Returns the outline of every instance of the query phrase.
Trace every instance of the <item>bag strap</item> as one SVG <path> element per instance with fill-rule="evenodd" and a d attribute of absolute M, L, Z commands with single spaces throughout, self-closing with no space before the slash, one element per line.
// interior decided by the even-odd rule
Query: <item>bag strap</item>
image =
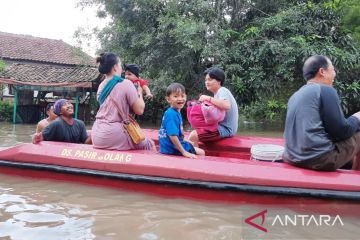
<path fill-rule="evenodd" d="M 123 116 L 125 116 L 125 115 L 121 107 L 118 106 L 118 105 L 111 95 L 109 95 L 109 96 L 111 100 L 114 104 L 118 111 L 119 115 L 122 120 L 122 122 L 127 121 L 129 120 Z"/>
<path fill-rule="evenodd" d="M 117 84 L 117 83 L 121 83 L 124 79 L 116 75 L 110 80 L 109 80 L 107 84 L 102 88 L 100 93 L 98 97 L 98 100 L 100 104 L 101 106 L 112 91 L 113 89 Z"/>
<path fill-rule="evenodd" d="M 130 114 L 128 116 L 128 121 L 131 122 L 137 126 L 140 127 L 140 126 L 133 116 Z"/>

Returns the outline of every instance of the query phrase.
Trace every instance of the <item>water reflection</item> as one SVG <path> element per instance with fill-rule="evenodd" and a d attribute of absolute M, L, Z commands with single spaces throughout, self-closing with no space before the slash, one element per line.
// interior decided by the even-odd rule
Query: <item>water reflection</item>
<path fill-rule="evenodd" d="M 237 226 L 241 221 L 240 206 L 227 206 L 220 204 L 206 204 L 177 199 L 166 199 L 144 194 L 118 191 L 74 184 L 68 184 L 59 182 L 39 181 L 17 177 L 13 177 L 0 174 L 1 189 L 0 200 L 1 205 L 0 214 L 0 237 L 8 237 L 15 239 L 96 239 L 144 239 L 219 239 L 230 234 L 234 236 L 240 236 L 242 230 Z"/>
<path fill-rule="evenodd" d="M 260 204 L 259 195 L 255 195 L 253 204 L 250 198 L 236 203 L 197 201 L 168 197 L 164 198 L 151 194 L 145 194 L 128 190 L 116 189 L 51 180 L 14 176 L 0 173 L 0 238 L 17 240 L 60 239 L 148 239 L 226 239 L 311 239 L 315 236 L 320 239 L 356 239 L 357 233 L 360 226 L 359 215 L 360 208 L 359 204 L 331 201 L 310 201 L 300 198 L 297 205 L 295 200 L 291 200 L 287 203 L 279 198 L 282 204 L 271 203 L 265 200 L 264 204 Z M 340 214 L 345 226 L 322 228 L 314 225 L 310 227 L 294 227 L 270 226 L 275 214 L 289 215 L 294 214 Z M 264 209 L 269 211 L 264 226 L 270 230 L 266 234 L 244 223 L 244 219 Z"/>
<path fill-rule="evenodd" d="M 283 132 L 284 124 L 280 122 L 260 122 L 262 123 L 250 121 L 241 121 L 239 125 L 239 129 L 238 134 L 243 135 L 266 136 L 264 137 L 283 137 Z"/>
<path fill-rule="evenodd" d="M 49 188 L 50 182 L 24 181 L 24 179 L 0 175 L 1 182 L 0 197 L 0 238 L 5 237 L 12 239 L 60 239 L 94 239 L 95 235 L 90 231 L 94 221 L 91 214 L 87 214 L 90 217 L 85 217 L 88 211 L 86 205 L 77 203 L 62 201 L 55 195 L 59 194 Z"/>
<path fill-rule="evenodd" d="M 14 124 L 7 122 L 0 122 L 0 146 L 6 147 L 25 142 L 31 142 L 31 137 L 35 132 L 36 125 L 32 124 Z"/>

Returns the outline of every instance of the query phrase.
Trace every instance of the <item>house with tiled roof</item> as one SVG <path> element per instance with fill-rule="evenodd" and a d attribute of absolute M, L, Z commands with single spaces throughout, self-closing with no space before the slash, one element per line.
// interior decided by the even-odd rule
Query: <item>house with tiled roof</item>
<path fill-rule="evenodd" d="M 99 73 L 95 65 L 95 59 L 78 49 L 60 40 L 42 38 L 26 35 L 15 34 L 0 32 L 0 60 L 5 63 L 5 67 L 0 73 L 0 83 L 6 88 L 5 93 L 5 97 L 13 97 L 14 105 L 14 122 L 37 122 L 44 114 L 44 109 L 46 105 L 50 100 L 45 97 L 49 95 L 68 98 L 73 98 L 75 105 L 75 114 L 77 118 L 79 110 L 78 105 L 86 102 L 90 102 L 93 90 L 99 81 Z"/>

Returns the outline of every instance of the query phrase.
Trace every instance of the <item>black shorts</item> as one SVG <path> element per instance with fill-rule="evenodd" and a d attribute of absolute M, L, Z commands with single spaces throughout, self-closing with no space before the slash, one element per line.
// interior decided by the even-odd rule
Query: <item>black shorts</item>
<path fill-rule="evenodd" d="M 187 142 L 183 142 L 182 145 L 184 149 L 184 150 L 188 152 L 196 155 L 196 151 L 194 147 L 191 143 Z M 176 151 L 174 154 L 175 155 L 182 156 L 181 152 L 177 150 Z"/>

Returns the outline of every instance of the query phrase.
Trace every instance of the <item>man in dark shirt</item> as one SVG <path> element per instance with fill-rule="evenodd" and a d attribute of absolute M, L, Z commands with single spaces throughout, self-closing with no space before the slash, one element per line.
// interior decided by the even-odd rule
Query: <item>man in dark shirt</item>
<path fill-rule="evenodd" d="M 70 102 L 64 99 L 60 99 L 55 102 L 54 107 L 54 113 L 60 117 L 54 121 L 45 128 L 42 132 L 35 134 L 33 139 L 33 143 L 38 143 L 43 140 L 48 141 L 54 141 L 74 143 L 82 143 L 91 144 L 91 140 L 87 133 L 84 122 L 80 120 L 72 118 L 74 113 L 73 106 Z"/>
<path fill-rule="evenodd" d="M 341 108 L 339 96 L 332 85 L 336 75 L 335 69 L 328 57 L 319 55 L 315 55 L 306 60 L 303 67 L 303 74 L 307 83 L 291 96 L 289 100 L 284 132 L 285 144 L 285 149 L 283 157 L 286 162 L 299 167 L 322 171 L 333 171 L 342 167 L 349 162 L 353 162 L 353 169 L 360 169 L 359 159 L 355 159 L 360 150 L 360 111 L 346 119 Z"/>

